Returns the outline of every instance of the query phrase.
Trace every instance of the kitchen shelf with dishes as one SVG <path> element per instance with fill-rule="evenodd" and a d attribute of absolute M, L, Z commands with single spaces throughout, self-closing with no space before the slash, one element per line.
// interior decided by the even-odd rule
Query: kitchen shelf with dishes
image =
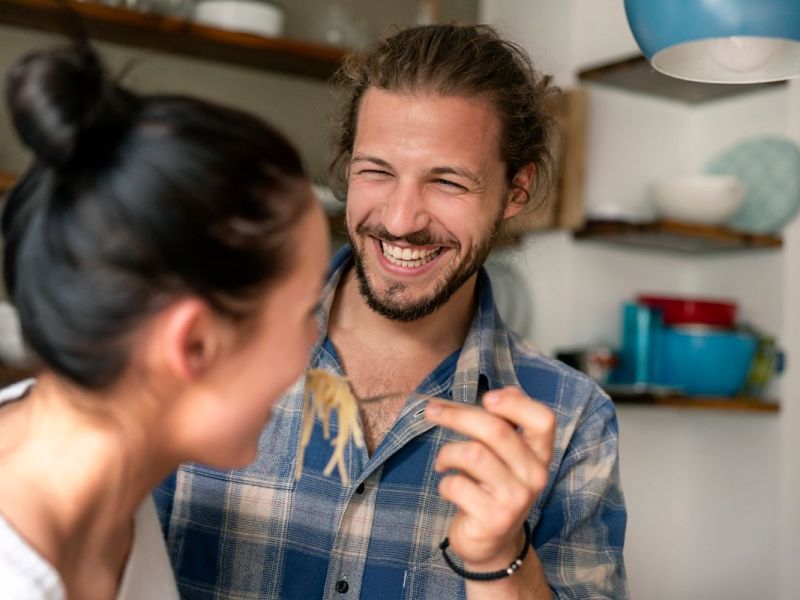
<path fill-rule="evenodd" d="M 555 357 L 571 367 L 583 372 L 604 388 L 616 405 L 756 413 L 779 413 L 781 406 L 770 389 L 785 368 L 785 354 L 776 337 L 737 319 L 738 304 L 732 300 L 639 293 L 635 299 L 621 303 L 620 343 L 616 347 L 603 344 L 556 349 Z"/>
<path fill-rule="evenodd" d="M 693 254 L 762 249 L 773 249 L 782 247 L 782 240 L 779 236 L 768 234 L 754 234 L 742 232 L 719 226 L 702 225 L 680 221 L 664 220 L 642 223 L 612 220 L 587 220 L 583 227 L 574 233 L 574 237 L 579 240 L 601 242 L 620 245 Z"/>
<path fill-rule="evenodd" d="M 329 79 L 341 63 L 347 53 L 346 49 L 282 37 L 269 37 L 220 29 L 165 15 L 135 11 L 93 2 L 63 0 L 79 17 L 93 39 L 141 49 L 150 50 L 276 72 L 280 72 L 323 81 Z M 51 0 L 3 0 L 0 4 L 0 24 L 54 33 L 64 33 L 66 28 L 64 14 L 58 3 Z"/>
<path fill-rule="evenodd" d="M 624 90 L 692 104 L 697 104 L 762 90 L 767 88 L 786 85 L 786 81 L 766 83 L 733 85 L 693 82 L 666 76 L 654 70 L 643 55 L 635 55 L 579 71 L 578 78 L 583 84 L 598 84 Z"/>
<path fill-rule="evenodd" d="M 663 394 L 644 391 L 620 391 L 609 387 L 608 392 L 615 404 L 619 406 L 641 406 L 699 410 L 705 410 L 735 412 L 773 413 L 780 412 L 780 405 L 777 401 L 765 399 L 745 397 L 730 397 L 692 396 L 676 394 Z"/>

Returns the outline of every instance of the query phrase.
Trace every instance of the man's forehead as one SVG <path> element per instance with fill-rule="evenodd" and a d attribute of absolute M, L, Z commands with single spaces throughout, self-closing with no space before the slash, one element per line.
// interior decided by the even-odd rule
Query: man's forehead
<path fill-rule="evenodd" d="M 365 90 L 359 105 L 359 110 L 368 99 L 383 99 L 389 101 L 395 101 L 400 103 L 433 102 L 445 101 L 449 100 L 470 105 L 481 111 L 485 111 L 499 121 L 494 103 L 487 95 L 471 95 L 463 93 L 446 92 L 431 88 L 411 88 L 407 87 L 396 89 L 392 89 L 374 86 L 370 86 Z"/>
<path fill-rule="evenodd" d="M 390 139 L 393 146 L 406 142 L 435 146 L 466 155 L 473 151 L 480 164 L 491 157 L 500 160 L 500 147 L 501 125 L 489 100 L 480 98 L 476 99 L 430 92 L 392 91 L 369 87 L 360 104 L 354 139 L 354 153 L 378 156 L 382 153 L 373 151 L 373 146 L 388 150 L 386 144 Z M 459 168 L 446 160 L 443 166 Z M 477 167 L 476 160 L 469 160 L 473 165 Z"/>

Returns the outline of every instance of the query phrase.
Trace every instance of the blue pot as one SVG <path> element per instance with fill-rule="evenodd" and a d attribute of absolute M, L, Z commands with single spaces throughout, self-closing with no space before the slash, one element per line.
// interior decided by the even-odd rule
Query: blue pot
<path fill-rule="evenodd" d="M 688 395 L 721 396 L 735 396 L 743 386 L 757 348 L 758 338 L 754 335 L 746 332 L 721 330 L 699 327 L 663 328 L 658 345 L 655 379 L 662 385 L 681 388 Z"/>

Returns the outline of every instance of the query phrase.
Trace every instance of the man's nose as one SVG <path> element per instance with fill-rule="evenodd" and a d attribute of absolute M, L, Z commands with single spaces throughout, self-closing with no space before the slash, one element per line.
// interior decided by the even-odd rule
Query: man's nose
<path fill-rule="evenodd" d="M 423 230 L 429 225 L 430 219 L 424 199 L 423 192 L 420 186 L 411 183 L 396 186 L 385 202 L 382 213 L 382 223 L 388 232 L 394 236 L 400 237 Z"/>

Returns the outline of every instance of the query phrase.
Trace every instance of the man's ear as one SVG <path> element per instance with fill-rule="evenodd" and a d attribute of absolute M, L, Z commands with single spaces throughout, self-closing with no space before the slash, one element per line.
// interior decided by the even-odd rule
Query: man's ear
<path fill-rule="evenodd" d="M 504 208 L 503 218 L 508 219 L 518 214 L 530 202 L 530 197 L 529 190 L 534 177 L 536 169 L 534 163 L 528 163 L 519 169 L 512 180 L 505 209 Z"/>
<path fill-rule="evenodd" d="M 201 376 L 212 364 L 220 347 L 220 331 L 213 313 L 207 304 L 196 298 L 186 298 L 175 301 L 161 313 L 155 323 L 153 357 L 163 363 L 154 367 L 167 370 L 175 378 L 185 381 L 192 381 Z"/>

